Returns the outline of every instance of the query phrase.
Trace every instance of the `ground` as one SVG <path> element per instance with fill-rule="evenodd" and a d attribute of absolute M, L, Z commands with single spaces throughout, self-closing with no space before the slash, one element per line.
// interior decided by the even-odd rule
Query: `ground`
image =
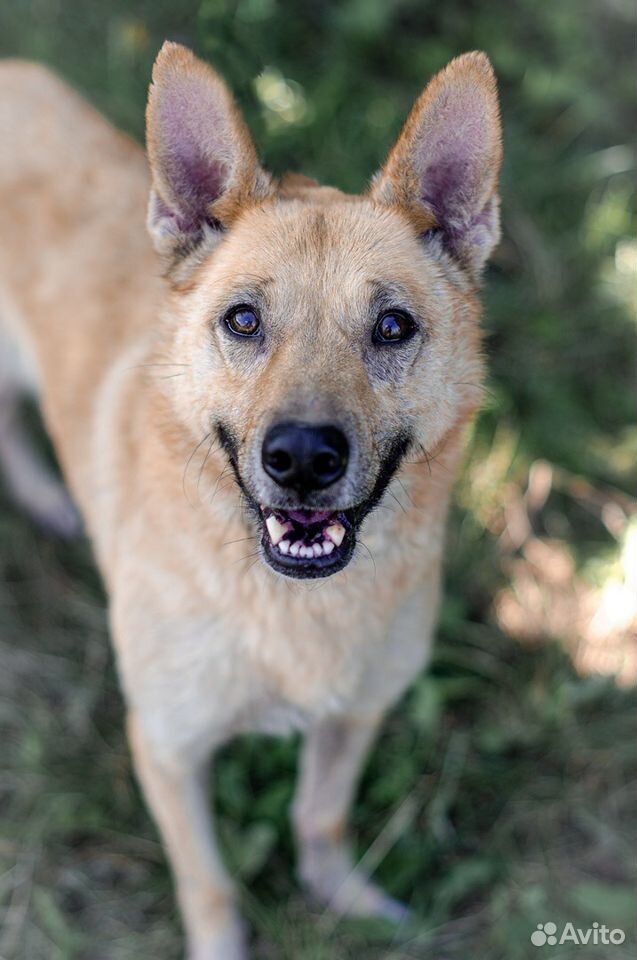
<path fill-rule="evenodd" d="M 140 137 L 144 94 L 153 55 L 164 37 L 183 40 L 214 61 L 234 85 L 269 166 L 278 171 L 292 167 L 347 189 L 361 189 L 387 150 L 413 97 L 431 73 L 460 51 L 481 46 L 492 56 L 502 91 L 506 162 L 503 179 L 504 238 L 484 286 L 490 379 L 451 516 L 444 602 L 434 663 L 388 719 L 364 778 L 354 814 L 355 849 L 390 891 L 413 906 L 414 922 L 397 930 L 369 922 L 345 922 L 312 911 L 296 887 L 288 815 L 298 743 L 249 737 L 229 746 L 220 759 L 217 798 L 223 844 L 237 874 L 258 960 L 321 960 L 434 958 L 619 960 L 635 954 L 634 908 L 637 753 L 635 746 L 637 549 L 633 364 L 635 244 L 631 153 L 626 140 L 633 93 L 629 54 L 633 12 L 622 0 L 537 5 L 528 0 L 498 3 L 352 0 L 303 5 L 264 0 L 96 4 L 90 0 L 21 0 L 0 10 L 0 53 L 43 59 L 69 78 L 118 123 Z M 0 952 L 1 960 L 126 960 L 143 956 L 178 958 L 181 937 L 165 861 L 133 777 L 123 731 L 123 709 L 108 641 L 103 595 L 87 543 L 61 544 L 43 537 L 2 498 L 0 502 Z M 534 946 L 530 936 L 548 922 L 589 930 L 595 922 L 625 931 L 624 944 Z"/>

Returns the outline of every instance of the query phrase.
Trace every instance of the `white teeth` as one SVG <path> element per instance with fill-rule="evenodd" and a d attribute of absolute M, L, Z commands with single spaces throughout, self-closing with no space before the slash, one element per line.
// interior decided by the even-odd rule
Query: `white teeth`
<path fill-rule="evenodd" d="M 335 544 L 329 540 L 324 540 L 320 543 L 315 543 L 312 545 L 306 545 L 300 541 L 292 543 L 288 540 L 283 540 L 278 543 L 278 550 L 285 555 L 289 554 L 296 557 L 311 559 L 321 556 L 328 555 L 335 549 Z"/>
<path fill-rule="evenodd" d="M 343 525 L 338 522 L 327 527 L 324 532 L 328 536 L 335 546 L 340 546 L 345 536 L 346 531 Z"/>
<path fill-rule="evenodd" d="M 324 539 L 307 546 L 302 539 L 293 542 L 284 536 L 295 529 L 291 522 L 282 522 L 272 513 L 267 518 L 265 523 L 271 543 L 283 554 L 306 559 L 312 559 L 329 555 L 342 544 L 347 532 L 343 524 L 336 522 L 325 528 L 323 532 Z"/>
<path fill-rule="evenodd" d="M 277 545 L 289 528 L 289 524 L 281 524 L 274 515 L 270 515 L 266 520 L 266 525 L 272 544 Z"/>

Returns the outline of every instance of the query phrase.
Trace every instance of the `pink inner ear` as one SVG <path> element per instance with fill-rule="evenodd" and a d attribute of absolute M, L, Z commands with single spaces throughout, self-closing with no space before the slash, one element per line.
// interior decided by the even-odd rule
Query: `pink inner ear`
<path fill-rule="evenodd" d="M 225 124 L 217 103 L 211 100 L 210 92 L 195 78 L 173 79 L 161 92 L 157 110 L 159 151 L 158 161 L 161 177 L 167 190 L 163 201 L 174 208 L 182 230 L 192 230 L 205 218 L 207 206 L 222 194 L 227 185 L 229 173 L 229 163 Z"/>
<path fill-rule="evenodd" d="M 484 182 L 488 174 L 487 159 L 489 134 L 484 113 L 484 104 L 481 97 L 472 96 L 473 90 L 443 92 L 431 109 L 422 137 L 417 158 L 422 200 L 431 206 L 439 221 L 452 234 L 469 225 L 480 213 L 488 195 L 488 185 Z"/>

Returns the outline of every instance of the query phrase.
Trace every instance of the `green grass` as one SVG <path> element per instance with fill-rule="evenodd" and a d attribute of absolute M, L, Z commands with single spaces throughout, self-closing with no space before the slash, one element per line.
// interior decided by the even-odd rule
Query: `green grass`
<path fill-rule="evenodd" d="M 227 748 L 219 763 L 218 803 L 223 844 L 240 877 L 245 912 L 255 929 L 256 957 L 308 960 L 337 957 L 445 957 L 526 958 L 534 953 L 528 937 L 539 921 L 571 921 L 584 927 L 596 920 L 631 931 L 633 920 L 635 809 L 634 693 L 620 692 L 609 677 L 579 678 L 558 643 L 524 649 L 489 625 L 467 620 L 443 629 L 431 672 L 420 679 L 388 722 L 366 773 L 353 819 L 359 852 L 364 855 L 380 833 L 389 843 L 377 873 L 388 889 L 411 904 L 418 918 L 412 928 L 396 933 L 379 924 L 339 922 L 312 913 L 295 887 L 293 854 L 286 813 L 293 785 L 296 742 L 248 738 Z M 0 957 L 28 959 L 178 957 L 179 935 L 166 867 L 133 778 L 122 727 L 122 707 L 109 650 L 101 596 L 86 548 L 47 544 L 7 511 L 2 522 L 2 675 L 0 682 L 2 749 L 0 852 L 0 896 L 4 910 Z M 632 957 L 632 945 L 577 952 L 576 957 Z"/>
<path fill-rule="evenodd" d="M 119 124 L 139 136 L 150 63 L 163 37 L 185 40 L 216 63 L 236 89 L 267 164 L 277 171 L 294 167 L 346 189 L 360 189 L 381 161 L 412 100 L 429 75 L 460 51 L 482 46 L 491 55 L 501 82 L 506 156 L 503 180 L 504 239 L 486 280 L 485 320 L 491 379 L 450 524 L 446 595 L 433 665 L 389 718 L 365 775 L 353 818 L 357 851 L 372 860 L 383 840 L 377 875 L 389 890 L 412 905 L 416 918 L 409 930 L 341 921 L 311 911 L 295 886 L 287 809 L 294 782 L 297 742 L 246 738 L 228 747 L 220 758 L 217 801 L 223 845 L 240 879 L 243 909 L 253 928 L 255 957 L 265 960 L 329 960 L 409 958 L 515 960 L 534 956 L 596 960 L 635 956 L 634 908 L 637 754 L 635 743 L 634 637 L 624 623 L 598 648 L 583 612 L 602 604 L 605 588 L 630 576 L 635 504 L 635 428 L 632 389 L 635 246 L 631 153 L 626 141 L 633 97 L 630 65 L 631 9 L 620 2 L 496 3 L 354 0 L 306 5 L 263 0 L 97 4 L 88 0 L 18 0 L 0 9 L 0 53 L 34 57 L 56 66 Z M 122 727 L 123 711 L 107 637 L 103 596 L 87 545 L 62 546 L 41 538 L 3 499 L 0 503 L 0 959 L 7 960 L 123 960 L 179 957 L 181 938 L 165 861 L 134 781 Z M 625 945 L 532 947 L 529 934 L 547 920 L 588 928 L 595 921 L 626 930 Z M 536 494 L 545 463 L 551 464 L 547 496 Z M 558 574 L 566 558 L 571 568 L 560 582 Z M 521 516 L 530 527 L 517 537 Z"/>

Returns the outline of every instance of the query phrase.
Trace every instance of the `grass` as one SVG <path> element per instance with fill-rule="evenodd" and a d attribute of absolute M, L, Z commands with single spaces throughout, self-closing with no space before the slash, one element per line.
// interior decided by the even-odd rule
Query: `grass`
<path fill-rule="evenodd" d="M 297 890 L 287 814 L 297 757 L 297 741 L 244 738 L 220 757 L 217 795 L 222 841 L 237 874 L 258 960 L 329 960 L 410 958 L 516 960 L 536 955 L 577 960 L 616 960 L 634 955 L 635 809 L 635 639 L 630 602 L 635 562 L 635 429 L 632 390 L 634 227 L 630 151 L 625 141 L 631 102 L 628 50 L 631 11 L 620 2 L 541 5 L 514 0 L 503 17 L 501 5 L 368 0 L 303 6 L 267 0 L 138 3 L 40 0 L 18 0 L 0 11 L 0 53 L 35 57 L 55 65 L 121 125 L 139 136 L 149 65 L 163 36 L 185 40 L 215 61 L 234 85 L 270 167 L 298 167 L 346 189 L 360 189 L 387 149 L 412 99 L 428 75 L 461 49 L 487 48 L 501 80 L 507 159 L 503 181 L 505 236 L 486 283 L 486 323 L 491 379 L 483 413 L 476 427 L 450 526 L 446 593 L 434 662 L 388 719 L 365 775 L 353 818 L 357 851 L 377 862 L 378 879 L 415 910 L 414 924 L 396 931 L 371 922 L 339 922 L 311 910 Z M 123 709 L 108 641 L 102 591 L 86 543 L 63 546 L 43 539 L 0 499 L 0 958 L 6 960 L 131 960 L 140 956 L 177 958 L 181 941 L 165 860 L 136 786 L 122 729 Z M 624 945 L 533 947 L 529 935 L 546 920 L 588 928 L 596 921 L 627 931 Z"/>
<path fill-rule="evenodd" d="M 377 873 L 388 889 L 411 904 L 418 918 L 413 928 L 393 933 L 379 924 L 339 922 L 311 913 L 294 885 L 292 848 L 286 816 L 297 754 L 295 742 L 247 738 L 229 747 L 220 759 L 217 801 L 224 847 L 240 878 L 245 912 L 255 929 L 256 957 L 308 960 L 337 957 L 465 957 L 468 950 L 483 957 L 515 960 L 533 955 L 529 934 L 545 919 L 588 926 L 595 920 L 630 931 L 633 920 L 635 809 L 634 692 L 620 691 L 610 677 L 580 677 L 557 642 L 524 648 L 490 625 L 466 620 L 461 629 L 444 627 L 431 672 L 421 677 L 388 722 L 366 773 L 353 820 L 359 850 L 364 855 L 380 833 L 390 842 Z M 3 514 L 2 659 L 1 700 L 2 754 L 0 854 L 3 913 L 0 957 L 32 959 L 178 957 L 178 928 L 163 856 L 135 785 L 122 727 L 122 707 L 108 644 L 102 599 L 86 547 L 45 543 L 8 511 Z M 627 945 L 589 952 L 578 947 L 577 957 L 632 957 L 630 939 Z"/>

